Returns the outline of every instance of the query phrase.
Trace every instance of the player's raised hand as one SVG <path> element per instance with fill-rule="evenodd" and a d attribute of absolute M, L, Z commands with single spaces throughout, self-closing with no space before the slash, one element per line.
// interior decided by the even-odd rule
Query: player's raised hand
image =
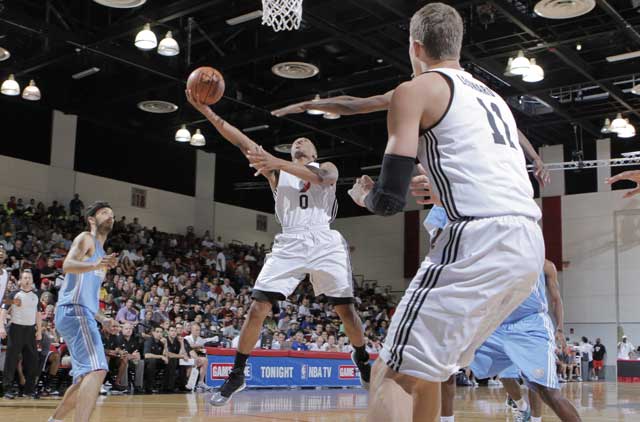
<path fill-rule="evenodd" d="M 97 266 L 99 268 L 104 268 L 107 270 L 114 268 L 117 266 L 117 254 L 113 253 L 112 254 L 103 256 Z"/>
<path fill-rule="evenodd" d="M 348 192 L 350 196 L 356 204 L 362 207 L 365 207 L 365 199 L 372 189 L 374 185 L 374 182 L 368 175 L 364 175 L 357 179 L 353 186 Z"/>
<path fill-rule="evenodd" d="M 541 188 L 543 188 L 550 183 L 550 173 L 544 162 L 540 159 L 533 162 L 534 168 L 534 176 L 538 182 Z"/>
<path fill-rule="evenodd" d="M 633 170 L 631 171 L 626 171 L 619 174 L 613 177 L 607 178 L 605 182 L 610 185 L 614 183 L 622 180 L 626 180 L 631 181 L 636 183 L 636 188 L 624 194 L 624 198 L 629 198 L 636 195 L 640 193 L 640 187 L 637 186 L 640 182 L 640 170 Z"/>
<path fill-rule="evenodd" d="M 309 104 L 311 104 L 311 100 L 297 103 L 281 108 L 272 111 L 271 114 L 277 117 L 282 117 L 291 114 L 297 114 L 302 113 L 308 109 Z"/>
<path fill-rule="evenodd" d="M 257 149 L 253 150 L 248 150 L 246 156 L 250 163 L 250 167 L 255 168 L 257 171 L 255 175 L 261 174 L 265 174 L 271 171 L 278 170 L 282 164 L 282 160 L 265 151 L 262 147 L 258 147 Z"/>
<path fill-rule="evenodd" d="M 211 111 L 210 107 L 207 105 L 198 101 L 192 94 L 191 90 L 187 89 L 186 91 L 185 89 L 185 94 L 188 101 L 191 105 L 199 111 L 204 114 Z"/>

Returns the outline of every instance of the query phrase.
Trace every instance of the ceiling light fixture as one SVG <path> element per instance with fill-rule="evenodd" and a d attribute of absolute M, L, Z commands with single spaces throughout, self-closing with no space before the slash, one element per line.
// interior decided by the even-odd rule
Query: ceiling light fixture
<path fill-rule="evenodd" d="M 10 58 L 11 54 L 10 53 L 7 49 L 0 47 L 0 61 L 4 61 Z"/>
<path fill-rule="evenodd" d="M 190 142 L 192 146 L 200 147 L 206 145 L 206 141 L 204 136 L 202 134 L 200 129 L 197 129 L 195 134 L 191 137 Z"/>
<path fill-rule="evenodd" d="M 90 68 L 85 70 L 74 74 L 73 73 L 72 78 L 77 80 L 80 79 L 84 78 L 99 72 L 101 68 L 96 67 L 92 67 Z"/>
<path fill-rule="evenodd" d="M 157 52 L 161 55 L 166 56 L 175 56 L 179 54 L 180 50 L 179 46 L 176 40 L 172 36 L 172 32 L 168 31 L 166 34 L 164 39 L 162 39 L 158 46 Z"/>
<path fill-rule="evenodd" d="M 186 129 L 186 125 L 184 124 L 183 124 L 180 129 L 176 132 L 175 139 L 178 142 L 184 143 L 185 142 L 189 142 L 191 139 L 191 133 Z"/>
<path fill-rule="evenodd" d="M 622 130 L 627 126 L 627 122 L 624 118 L 623 120 L 621 113 L 618 113 L 616 117 L 611 123 L 611 131 L 617 133 Z"/>
<path fill-rule="evenodd" d="M 631 93 L 636 95 L 640 95 L 640 84 L 637 84 L 633 86 L 630 91 Z"/>
<path fill-rule="evenodd" d="M 29 84 L 24 90 L 22 94 L 22 98 L 26 100 L 33 101 L 37 101 L 41 99 L 41 93 L 34 80 L 31 80 Z"/>
<path fill-rule="evenodd" d="M 307 112 L 308 114 L 313 115 L 321 115 L 325 114 L 325 112 L 320 110 L 314 109 L 308 109 Z M 317 94 L 316 95 L 312 101 L 313 102 L 318 101 L 320 100 L 320 96 L 321 95 Z"/>
<path fill-rule="evenodd" d="M 340 118 L 341 116 L 341 115 L 336 113 L 326 112 L 325 114 L 324 112 L 323 118 L 329 120 L 335 120 Z"/>
<path fill-rule="evenodd" d="M 577 51 L 581 51 L 582 49 L 582 45 L 581 43 L 577 43 L 576 45 L 576 49 Z"/>
<path fill-rule="evenodd" d="M 513 57 L 509 57 L 507 65 L 503 74 L 503 75 L 508 77 L 517 76 L 517 75 L 512 72 L 512 66 L 514 58 Z"/>
<path fill-rule="evenodd" d="M 145 50 L 149 50 L 153 49 L 158 45 L 156 36 L 150 29 L 150 23 L 146 23 L 143 28 L 136 36 L 134 44 L 138 49 Z"/>
<path fill-rule="evenodd" d="M 2 84 L 0 88 L 0 93 L 10 96 L 16 96 L 20 95 L 20 87 L 13 74 L 10 74 L 6 80 Z"/>
<path fill-rule="evenodd" d="M 608 118 L 606 118 L 600 132 L 603 134 L 608 134 L 612 132 L 611 127 L 611 120 Z"/>
<path fill-rule="evenodd" d="M 636 130 L 634 126 L 630 124 L 628 119 L 625 119 L 626 125 L 624 128 L 617 132 L 618 137 L 621 138 L 631 138 L 635 136 L 636 134 Z"/>
<path fill-rule="evenodd" d="M 523 81 L 531 83 L 542 81 L 544 78 L 544 71 L 541 66 L 537 65 L 535 57 L 530 60 L 530 65 L 529 69 L 526 74 L 523 75 Z"/>
<path fill-rule="evenodd" d="M 528 71 L 531 65 L 529 60 L 524 55 L 524 53 L 521 49 L 513 60 L 511 66 L 511 73 L 515 75 L 525 75 Z"/>
<path fill-rule="evenodd" d="M 255 10 L 257 11 L 250 12 L 230 19 L 226 20 L 226 23 L 231 26 L 238 25 L 258 18 L 262 17 L 264 11 L 260 10 Z"/>
<path fill-rule="evenodd" d="M 640 57 L 640 50 L 637 51 L 620 54 L 606 57 L 607 62 L 615 62 L 627 60 L 636 58 Z"/>

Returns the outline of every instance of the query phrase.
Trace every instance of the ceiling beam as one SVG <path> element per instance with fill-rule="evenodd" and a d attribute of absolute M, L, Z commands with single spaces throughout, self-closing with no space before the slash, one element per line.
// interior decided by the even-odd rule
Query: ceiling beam
<path fill-rule="evenodd" d="M 597 5 L 608 15 L 611 17 L 616 24 L 626 35 L 626 36 L 638 46 L 640 46 L 640 33 L 619 14 L 616 9 L 611 6 L 606 0 L 596 0 Z"/>
<path fill-rule="evenodd" d="M 592 66 L 581 58 L 574 52 L 565 46 L 557 46 L 559 47 L 548 49 L 565 63 L 586 78 L 599 86 L 604 90 L 609 92 L 610 96 L 621 106 L 629 112 L 640 118 L 640 112 L 636 110 L 624 99 L 625 95 L 618 87 L 607 81 L 599 81 L 595 75 L 596 73 Z M 538 39 L 543 42 L 546 42 L 543 36 L 533 28 L 533 23 L 529 17 L 524 15 L 506 0 L 492 0 L 491 3 L 495 5 L 498 10 L 514 24 L 531 36 Z"/>

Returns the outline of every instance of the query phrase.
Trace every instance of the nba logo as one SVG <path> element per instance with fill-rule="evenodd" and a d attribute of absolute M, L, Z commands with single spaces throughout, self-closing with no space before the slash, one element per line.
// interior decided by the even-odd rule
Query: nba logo
<path fill-rule="evenodd" d="M 301 378 L 302 380 L 306 380 L 307 378 L 308 366 L 307 364 L 303 364 L 301 368 Z"/>

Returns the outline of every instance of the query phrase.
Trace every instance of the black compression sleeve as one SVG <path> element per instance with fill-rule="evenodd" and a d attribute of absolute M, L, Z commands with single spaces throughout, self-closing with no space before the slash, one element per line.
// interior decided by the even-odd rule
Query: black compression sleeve
<path fill-rule="evenodd" d="M 385 216 L 389 216 L 402 211 L 406 203 L 406 198 L 415 166 L 415 158 L 390 154 L 385 154 L 383 160 L 381 172 L 380 176 L 370 193 L 365 198 L 365 204 L 368 210 L 375 214 Z"/>

